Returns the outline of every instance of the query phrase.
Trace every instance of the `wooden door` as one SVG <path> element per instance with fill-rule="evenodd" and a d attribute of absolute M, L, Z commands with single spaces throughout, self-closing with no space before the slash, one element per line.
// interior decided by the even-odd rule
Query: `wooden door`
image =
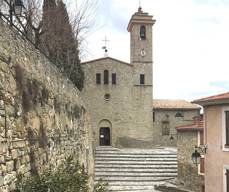
<path fill-rule="evenodd" d="M 110 144 L 110 128 L 108 127 L 101 127 L 100 130 L 100 146 L 109 146 Z"/>

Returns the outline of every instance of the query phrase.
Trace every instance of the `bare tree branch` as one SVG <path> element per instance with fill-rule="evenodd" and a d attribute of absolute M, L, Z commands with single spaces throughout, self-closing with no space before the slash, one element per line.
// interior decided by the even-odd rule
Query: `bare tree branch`
<path fill-rule="evenodd" d="M 87 0 L 81 1 L 81 3 L 77 0 L 75 2 L 75 9 L 73 9 L 73 10 L 70 17 L 72 26 L 75 36 L 78 41 L 78 44 L 80 52 L 80 56 L 81 58 L 84 57 L 85 54 L 89 54 L 88 53 L 87 43 L 86 40 L 90 32 L 96 27 L 95 23 L 96 17 L 96 10 L 98 5 L 98 1 L 96 0 Z"/>

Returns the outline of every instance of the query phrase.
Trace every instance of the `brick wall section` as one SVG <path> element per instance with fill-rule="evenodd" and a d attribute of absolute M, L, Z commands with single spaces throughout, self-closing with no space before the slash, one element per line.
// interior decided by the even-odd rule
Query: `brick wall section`
<path fill-rule="evenodd" d="M 50 167 L 53 169 L 59 165 L 61 161 L 70 155 L 77 157 L 82 164 L 86 167 L 91 177 L 93 174 L 93 162 L 92 139 L 92 134 L 89 116 L 78 90 L 65 78 L 61 75 L 56 67 L 42 54 L 18 34 L 0 20 L 0 192 L 8 192 L 14 187 L 17 174 L 28 175 L 32 172 L 40 172 L 46 168 Z"/>
<path fill-rule="evenodd" d="M 184 186 L 184 188 L 197 192 L 202 192 L 202 186 L 204 183 L 204 178 L 203 176 L 198 174 L 198 167 L 196 167 L 193 163 L 191 159 L 191 155 L 194 151 L 194 147 L 198 144 L 198 132 L 196 131 L 178 131 L 178 139 L 177 143 L 178 155 L 178 180 L 180 184 Z"/>

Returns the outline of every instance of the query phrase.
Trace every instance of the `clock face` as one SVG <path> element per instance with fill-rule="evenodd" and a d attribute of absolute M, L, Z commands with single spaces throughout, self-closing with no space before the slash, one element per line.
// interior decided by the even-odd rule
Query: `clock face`
<path fill-rule="evenodd" d="M 143 49 L 141 49 L 141 53 L 140 51 L 141 56 L 145 56 L 146 55 L 146 51 Z"/>

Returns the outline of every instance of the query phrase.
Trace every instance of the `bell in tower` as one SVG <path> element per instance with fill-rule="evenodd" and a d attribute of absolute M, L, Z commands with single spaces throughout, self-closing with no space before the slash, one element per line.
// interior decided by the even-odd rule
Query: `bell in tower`
<path fill-rule="evenodd" d="M 146 30 L 145 26 L 141 26 L 140 29 L 140 40 L 146 40 Z"/>

